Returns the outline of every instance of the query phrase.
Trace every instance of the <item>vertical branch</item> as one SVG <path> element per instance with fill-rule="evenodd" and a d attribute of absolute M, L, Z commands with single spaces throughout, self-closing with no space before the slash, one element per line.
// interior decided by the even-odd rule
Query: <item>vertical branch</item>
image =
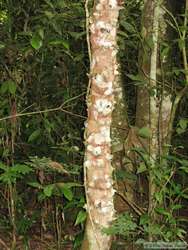
<path fill-rule="evenodd" d="M 168 12 L 168 13 L 175 23 L 176 26 L 178 31 L 179 37 L 183 42 L 182 53 L 183 63 L 185 75 L 185 87 L 177 94 L 175 99 L 174 102 L 171 114 L 171 118 L 170 118 L 168 138 L 170 138 L 172 134 L 173 128 L 173 122 L 175 118 L 176 111 L 180 102 L 184 96 L 187 92 L 188 88 L 188 64 L 186 46 L 186 37 L 187 33 L 188 17 L 188 0 L 186 0 L 185 8 L 184 23 L 184 28 L 181 34 L 178 24 L 172 14 Z"/>
<path fill-rule="evenodd" d="M 89 20 L 90 16 L 89 11 L 89 0 L 85 0 L 85 5 L 86 21 L 86 34 L 87 46 L 88 50 L 89 64 L 91 65 L 92 56 L 91 53 L 90 36 L 89 27 Z M 89 74 L 89 81 L 87 89 L 86 97 L 86 101 L 88 100 L 91 86 L 91 79 Z"/>

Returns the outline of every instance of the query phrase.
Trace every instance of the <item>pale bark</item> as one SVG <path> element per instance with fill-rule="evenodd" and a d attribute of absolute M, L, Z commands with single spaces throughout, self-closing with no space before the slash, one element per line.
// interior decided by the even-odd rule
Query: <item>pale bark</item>
<path fill-rule="evenodd" d="M 136 126 L 140 128 L 142 127 L 146 127 L 150 128 L 151 136 L 147 141 L 145 139 L 145 147 L 150 157 L 149 182 L 149 188 L 148 192 L 149 199 L 148 212 L 151 217 L 152 223 L 156 223 L 157 218 L 154 209 L 156 205 L 155 199 L 155 195 L 159 188 L 156 183 L 155 174 L 156 165 L 160 160 L 161 156 L 168 152 L 164 150 L 166 144 L 170 142 L 169 131 L 170 123 L 174 121 L 171 120 L 172 102 L 171 94 L 168 87 L 166 87 L 167 78 L 165 72 L 169 63 L 169 58 L 167 54 L 164 58 L 160 58 L 160 46 L 164 41 L 169 39 L 169 36 L 165 19 L 165 12 L 163 6 L 167 7 L 167 3 L 165 0 L 161 1 L 155 0 L 145 0 L 145 4 L 143 12 L 142 25 L 143 47 L 140 52 L 140 73 L 145 81 L 144 87 L 139 87 L 137 94 L 137 105 Z M 152 240 L 152 236 L 150 234 L 150 240 Z"/>
<path fill-rule="evenodd" d="M 117 57 L 116 59 L 117 49 L 116 41 L 117 37 L 117 26 L 120 7 L 119 8 L 117 0 L 98 0 L 94 8 L 93 14 L 90 20 L 91 63 L 90 71 L 91 85 L 90 95 L 87 101 L 88 111 L 88 118 L 86 126 L 85 137 L 86 150 L 84 163 L 85 177 L 85 183 L 88 217 L 85 232 L 85 238 L 82 247 L 83 250 L 106 250 L 110 249 L 111 243 L 111 237 L 103 233 L 102 232 L 102 228 L 107 227 L 111 224 L 114 218 L 114 207 L 113 203 L 114 193 L 112 175 L 113 168 L 111 163 L 112 159 L 110 131 L 112 120 L 112 113 L 114 106 L 114 85 L 118 72 Z"/>

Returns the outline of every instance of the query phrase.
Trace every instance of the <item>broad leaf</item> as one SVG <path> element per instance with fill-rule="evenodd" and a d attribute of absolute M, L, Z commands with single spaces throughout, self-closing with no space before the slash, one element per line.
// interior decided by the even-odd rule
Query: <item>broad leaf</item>
<path fill-rule="evenodd" d="M 42 39 L 41 38 L 38 34 L 37 34 L 33 35 L 33 36 L 30 42 L 30 43 L 33 48 L 37 50 L 40 49 L 43 43 Z"/>

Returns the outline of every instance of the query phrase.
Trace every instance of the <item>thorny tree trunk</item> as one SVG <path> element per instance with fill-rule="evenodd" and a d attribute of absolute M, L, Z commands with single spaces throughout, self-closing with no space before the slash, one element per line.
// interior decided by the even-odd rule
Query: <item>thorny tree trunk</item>
<path fill-rule="evenodd" d="M 108 227 L 114 218 L 114 208 L 113 201 L 114 193 L 112 175 L 112 171 L 113 171 L 111 162 L 112 158 L 111 153 L 111 143 L 110 132 L 112 120 L 112 113 L 114 106 L 114 85 L 118 69 L 116 54 L 117 54 L 116 36 L 118 19 L 120 7 L 117 0 L 99 0 L 95 5 L 92 16 L 90 20 L 90 29 L 91 55 L 92 59 L 90 68 L 91 86 L 90 95 L 87 101 L 88 109 L 88 117 L 85 134 L 85 138 L 86 148 L 84 164 L 85 176 L 85 184 L 87 204 L 87 209 L 88 215 L 85 232 L 85 236 L 82 247 L 82 250 L 106 250 L 110 249 L 111 243 L 111 237 L 102 233 L 102 228 Z"/>
<path fill-rule="evenodd" d="M 167 1 L 150 0 L 146 0 L 143 11 L 142 30 L 144 48 L 141 48 L 139 59 L 140 59 L 140 73 L 145 82 L 145 87 L 138 87 L 137 104 L 136 127 L 149 127 L 152 134 L 150 139 L 145 143 L 145 147 L 150 156 L 150 164 L 149 189 L 149 206 L 148 211 L 152 221 L 155 223 L 156 217 L 154 210 L 155 206 L 155 195 L 158 189 L 155 178 L 155 170 L 157 162 L 159 162 L 162 155 L 167 152 L 165 149 L 165 145 L 170 142 L 169 129 L 173 120 L 171 117 L 172 105 L 171 86 L 167 86 L 168 79 L 166 73 L 169 69 L 169 53 L 160 53 L 165 50 L 164 43 L 168 40 L 169 42 L 169 31 L 165 22 L 165 12 L 163 7 L 169 8 Z M 151 234 L 149 239 L 152 239 Z M 167 47 L 166 51 L 168 51 Z"/>

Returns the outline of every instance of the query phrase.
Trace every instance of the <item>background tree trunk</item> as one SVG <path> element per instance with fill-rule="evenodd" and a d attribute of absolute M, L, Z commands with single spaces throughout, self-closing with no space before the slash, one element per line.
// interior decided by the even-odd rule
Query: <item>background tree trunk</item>
<path fill-rule="evenodd" d="M 170 125 L 174 121 L 171 120 L 172 104 L 172 96 L 171 92 L 172 86 L 169 76 L 167 76 L 171 65 L 169 58 L 170 52 L 170 48 L 164 46 L 170 42 L 171 33 L 166 22 L 166 13 L 164 9 L 165 8 L 169 10 L 170 7 L 168 1 L 164 1 L 146 0 L 145 3 L 142 16 L 142 35 L 143 41 L 140 50 L 139 58 L 140 74 L 145 85 L 138 87 L 137 92 L 136 126 L 140 128 L 147 127 L 151 130 L 151 137 L 144 141 L 145 148 L 150 157 L 149 182 L 149 188 L 148 192 L 149 198 L 148 212 L 151 217 L 152 223 L 156 223 L 155 204 L 156 206 L 155 195 L 159 188 L 156 182 L 155 170 L 158 164 L 160 164 L 161 158 L 167 151 L 166 143 L 170 143 L 169 131 Z M 149 239 L 152 239 L 151 234 Z"/>

